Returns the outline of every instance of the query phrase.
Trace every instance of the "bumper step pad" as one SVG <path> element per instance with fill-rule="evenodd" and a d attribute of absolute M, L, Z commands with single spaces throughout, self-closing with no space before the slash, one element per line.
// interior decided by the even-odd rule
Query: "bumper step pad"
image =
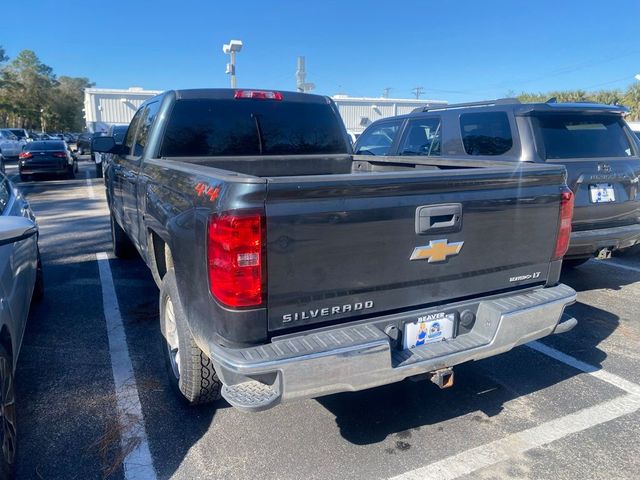
<path fill-rule="evenodd" d="M 274 386 L 270 386 L 257 381 L 250 381 L 231 386 L 223 385 L 222 392 L 223 397 L 233 406 L 241 410 L 255 412 L 267 409 L 276 405 L 279 401 L 281 397 L 278 389 Z"/>

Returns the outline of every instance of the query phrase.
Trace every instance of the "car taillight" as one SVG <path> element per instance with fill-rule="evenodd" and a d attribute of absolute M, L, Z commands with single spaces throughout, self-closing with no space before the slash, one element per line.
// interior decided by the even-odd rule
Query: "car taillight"
<path fill-rule="evenodd" d="M 283 99 L 282 93 L 275 91 L 246 90 L 236 90 L 234 97 L 236 99 L 265 99 L 277 100 L 279 101 Z"/>
<path fill-rule="evenodd" d="M 28 159 L 33 157 L 32 153 L 30 152 L 23 152 L 19 154 L 19 159 L 22 160 Z"/>
<path fill-rule="evenodd" d="M 62 158 L 66 158 L 66 153 L 64 152 L 53 152 L 52 156 L 53 155 L 55 157 Z"/>
<path fill-rule="evenodd" d="M 256 307 L 262 305 L 264 300 L 264 286 L 266 282 L 266 274 L 264 253 L 265 245 L 265 226 L 263 213 L 255 212 L 232 211 L 215 215 L 210 218 L 208 226 L 208 246 L 207 251 L 209 286 L 211 294 L 224 305 L 231 307 Z"/>
<path fill-rule="evenodd" d="M 569 246 L 574 203 L 574 195 L 572 191 L 565 187 L 561 192 L 560 213 L 559 224 L 556 245 L 553 258 L 554 260 L 561 259 L 565 254 Z"/>

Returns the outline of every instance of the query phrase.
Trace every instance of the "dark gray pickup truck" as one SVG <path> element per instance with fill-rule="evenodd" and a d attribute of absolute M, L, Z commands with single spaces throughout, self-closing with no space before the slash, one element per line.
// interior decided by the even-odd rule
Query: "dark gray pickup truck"
<path fill-rule="evenodd" d="M 407 171 L 407 165 L 369 163 L 372 157 L 352 155 L 349 139 L 333 102 L 328 97 L 286 92 L 214 89 L 169 91 L 145 102 L 134 116 L 122 146 L 109 137 L 95 138 L 92 150 L 113 154 L 105 173 L 115 255 L 122 256 L 136 249 L 150 268 L 160 289 L 160 317 L 170 381 L 190 403 L 203 403 L 224 396 L 230 404 L 245 410 L 261 410 L 289 400 L 364 389 L 425 373 L 441 387 L 452 385 L 454 365 L 499 354 L 523 343 L 572 328 L 577 322 L 563 312 L 576 299 L 573 289 L 558 283 L 562 257 L 569 241 L 573 200 L 565 182 L 564 166 L 488 161 L 473 161 L 464 167 L 453 161 L 433 159 Z"/>
<path fill-rule="evenodd" d="M 567 183 L 575 195 L 575 207 L 570 245 L 564 261 L 565 265 L 576 266 L 595 256 L 601 259 L 610 257 L 612 251 L 627 249 L 640 242 L 640 196 L 638 186 L 640 171 L 640 142 L 623 120 L 627 108 L 612 105 L 555 103 L 522 104 L 516 99 L 501 99 L 492 101 L 419 108 L 410 114 L 376 121 L 363 132 L 355 145 L 356 153 L 385 158 L 384 165 L 422 164 L 433 158 L 459 160 L 462 166 L 479 159 L 488 159 L 517 162 L 554 163 L 565 165 L 568 173 Z"/>

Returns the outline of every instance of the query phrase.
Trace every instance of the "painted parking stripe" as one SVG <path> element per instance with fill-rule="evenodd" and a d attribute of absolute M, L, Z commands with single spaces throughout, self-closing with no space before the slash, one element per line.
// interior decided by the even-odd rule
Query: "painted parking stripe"
<path fill-rule="evenodd" d="M 96 197 L 94 189 L 92 183 L 90 179 L 90 172 L 86 170 L 86 184 L 88 188 L 88 194 L 90 199 L 95 199 Z"/>
<path fill-rule="evenodd" d="M 635 272 L 640 273 L 640 267 L 636 267 L 620 263 L 616 260 L 605 260 L 607 261 L 602 261 L 594 263 L 596 265 L 601 265 L 616 268 Z"/>
<path fill-rule="evenodd" d="M 156 476 L 151 456 L 132 364 L 129 353 L 122 319 L 116 294 L 108 258 L 105 252 L 96 253 L 101 283 L 104 313 L 106 321 L 112 369 L 115 386 L 116 400 L 121 436 L 120 440 L 122 451 L 126 455 L 123 461 L 125 480 L 155 480 Z"/>
<path fill-rule="evenodd" d="M 640 409 L 640 385 L 584 362 L 535 340 L 527 344 L 529 348 L 601 380 L 626 392 L 628 394 L 609 401 L 550 421 L 536 427 L 513 434 L 485 445 L 468 450 L 393 478 L 392 480 L 406 480 L 455 479 L 507 460 L 514 456 L 550 443 L 570 435 L 635 412 Z"/>
<path fill-rule="evenodd" d="M 581 361 L 575 358 L 537 341 L 527 343 L 527 346 L 543 354 L 583 372 L 587 373 L 597 378 L 631 394 L 640 397 L 640 385 L 636 384 L 616 375 Z"/>
<path fill-rule="evenodd" d="M 519 432 L 487 444 L 462 452 L 431 464 L 395 477 L 391 480 L 452 480 L 510 459 L 514 456 L 545 445 L 612 420 L 635 412 L 640 409 L 640 396 L 628 394 L 609 401 L 596 405 L 542 424 L 536 427 Z"/>

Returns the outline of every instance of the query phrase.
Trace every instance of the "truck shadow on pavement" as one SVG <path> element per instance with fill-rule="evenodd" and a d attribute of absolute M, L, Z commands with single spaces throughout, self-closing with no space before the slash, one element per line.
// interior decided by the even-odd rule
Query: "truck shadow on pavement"
<path fill-rule="evenodd" d="M 502 412 L 506 404 L 524 396 L 547 389 L 573 378 L 582 372 L 546 357 L 524 345 L 504 354 L 476 362 L 467 363 L 455 367 L 455 384 L 451 389 L 441 390 L 427 380 L 415 382 L 410 379 L 394 384 L 380 387 L 367 391 L 337 394 L 317 399 L 320 404 L 335 415 L 336 424 L 345 440 L 358 445 L 366 445 L 381 442 L 391 436 L 395 441 L 395 450 L 400 451 L 411 448 L 410 438 L 423 427 L 434 429 L 435 433 L 446 431 L 449 420 L 467 416 L 471 422 L 491 423 L 494 417 Z M 571 306 L 571 313 L 581 321 L 574 331 L 560 335 L 564 337 L 575 337 L 574 342 L 580 345 L 582 354 L 580 359 L 598 367 L 608 355 L 596 346 L 618 327 L 618 317 L 609 312 L 581 303 Z"/>

